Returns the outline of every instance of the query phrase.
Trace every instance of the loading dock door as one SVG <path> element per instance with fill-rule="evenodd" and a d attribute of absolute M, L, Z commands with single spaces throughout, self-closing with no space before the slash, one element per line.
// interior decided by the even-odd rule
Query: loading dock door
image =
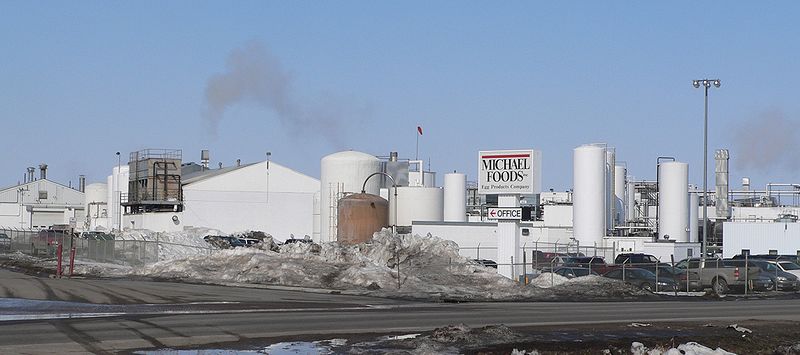
<path fill-rule="evenodd" d="M 64 224 L 64 213 L 61 211 L 54 212 L 48 211 L 37 211 L 33 210 L 31 220 L 31 225 L 35 228 L 46 228 L 51 226 L 55 224 Z"/>

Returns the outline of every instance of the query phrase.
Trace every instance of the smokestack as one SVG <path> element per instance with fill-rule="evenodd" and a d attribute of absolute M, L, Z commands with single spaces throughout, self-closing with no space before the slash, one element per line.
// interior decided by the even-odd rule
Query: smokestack
<path fill-rule="evenodd" d="M 743 177 L 742 180 L 742 189 L 746 191 L 749 191 L 750 189 L 750 179 L 747 177 Z"/>
<path fill-rule="evenodd" d="M 27 170 L 27 182 L 31 182 L 34 180 L 35 168 L 36 167 L 28 167 Z"/>
<path fill-rule="evenodd" d="M 81 192 L 85 192 L 85 175 L 79 175 L 79 181 L 78 190 Z"/>
<path fill-rule="evenodd" d="M 40 171 L 40 179 L 44 180 L 45 178 L 46 180 L 47 169 L 48 165 L 43 163 L 39 165 Z"/>
<path fill-rule="evenodd" d="M 729 151 L 726 149 L 718 149 L 715 153 L 716 166 L 715 170 L 716 182 L 716 216 L 725 219 L 729 219 L 731 216 L 731 212 L 728 198 L 729 192 Z"/>
<path fill-rule="evenodd" d="M 236 165 L 237 167 L 241 166 L 241 159 L 237 159 L 236 161 Z"/>
<path fill-rule="evenodd" d="M 398 159 L 398 152 L 390 152 L 390 154 L 389 161 L 396 162 Z"/>
<path fill-rule="evenodd" d="M 209 150 L 201 150 L 201 165 L 204 169 L 208 169 L 209 166 L 210 154 Z"/>

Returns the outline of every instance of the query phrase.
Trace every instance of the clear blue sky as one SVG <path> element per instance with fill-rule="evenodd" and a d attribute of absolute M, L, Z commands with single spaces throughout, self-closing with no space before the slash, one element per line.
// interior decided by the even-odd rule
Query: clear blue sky
<path fill-rule="evenodd" d="M 419 153 L 441 174 L 452 170 L 465 171 L 473 181 L 478 150 L 532 148 L 543 150 L 543 188 L 568 189 L 572 184 L 572 149 L 583 143 L 608 142 L 636 177 L 654 179 L 656 157 L 668 155 L 690 164 L 690 183 L 701 184 L 703 92 L 690 86 L 693 78 L 720 77 L 723 87 L 710 91 L 710 169 L 713 173 L 713 148 L 731 148 L 731 186 L 737 187 L 742 176 L 750 176 L 759 187 L 768 182 L 800 182 L 797 125 L 800 112 L 800 28 L 797 2 L 755 2 L 694 1 L 659 3 L 631 1 L 576 2 L 352 1 L 160 1 L 110 2 L 5 1 L 0 4 L 0 113 L 3 135 L 1 186 L 13 185 L 22 178 L 25 168 L 48 162 L 51 178 L 66 183 L 85 173 L 90 182 L 103 181 L 116 161 L 115 153 L 150 148 L 182 148 L 185 161 L 198 160 L 200 149 L 211 149 L 212 164 L 261 161 L 270 150 L 273 160 L 318 178 L 320 157 L 341 149 L 355 149 L 382 156 L 395 149 L 404 157 L 413 157 L 417 124 L 424 128 Z M 228 60 L 238 52 L 256 53 L 255 70 L 267 64 L 263 77 L 281 79 L 276 92 L 272 82 L 245 82 L 245 94 L 227 96 L 212 125 L 207 90 L 211 79 L 233 71 Z M 221 89 L 237 91 L 223 82 Z"/>

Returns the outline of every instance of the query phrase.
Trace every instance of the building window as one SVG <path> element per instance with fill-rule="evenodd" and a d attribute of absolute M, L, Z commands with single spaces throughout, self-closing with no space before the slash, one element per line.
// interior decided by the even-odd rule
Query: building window
<path fill-rule="evenodd" d="M 38 191 L 39 199 L 42 200 L 47 199 L 48 197 L 48 191 L 46 190 L 40 190 Z"/>

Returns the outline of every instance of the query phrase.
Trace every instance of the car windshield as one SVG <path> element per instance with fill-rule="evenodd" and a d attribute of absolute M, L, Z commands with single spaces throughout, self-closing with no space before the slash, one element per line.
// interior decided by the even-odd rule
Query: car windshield
<path fill-rule="evenodd" d="M 785 270 L 800 270 L 800 266 L 792 262 L 785 261 L 787 262 L 781 262 L 779 263 L 781 267 Z"/>

